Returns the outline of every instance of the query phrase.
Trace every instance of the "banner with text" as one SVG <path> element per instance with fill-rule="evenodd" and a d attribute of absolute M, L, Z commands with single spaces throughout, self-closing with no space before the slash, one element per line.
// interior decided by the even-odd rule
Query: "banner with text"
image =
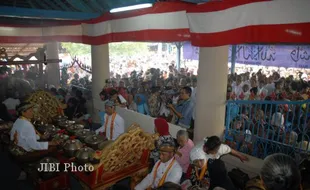
<path fill-rule="evenodd" d="M 306 68 L 310 68 L 310 46 L 304 45 L 236 45 L 236 63 L 252 65 L 272 66 L 277 67 L 283 67 Z M 183 44 L 183 58 L 189 60 L 199 60 L 199 47 L 195 47 L 188 43 Z M 232 46 L 230 46 L 228 54 L 229 62 L 231 62 Z"/>

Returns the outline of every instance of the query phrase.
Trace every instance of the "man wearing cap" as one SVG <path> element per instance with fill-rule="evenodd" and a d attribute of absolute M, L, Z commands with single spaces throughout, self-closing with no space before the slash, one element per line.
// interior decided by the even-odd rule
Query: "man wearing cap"
<path fill-rule="evenodd" d="M 125 129 L 124 123 L 124 119 L 118 114 L 116 112 L 115 107 L 115 103 L 112 101 L 107 101 L 105 104 L 105 108 L 104 125 L 98 129 L 96 131 L 97 135 L 99 133 L 104 133 L 106 136 L 108 140 L 114 140 L 119 136 L 124 133 Z"/>
<path fill-rule="evenodd" d="M 176 152 L 174 145 L 170 143 L 163 143 L 160 147 L 160 159 L 155 165 L 152 170 L 152 172 L 145 177 L 135 188 L 135 190 L 143 190 L 154 189 L 163 186 L 165 182 L 170 182 L 174 183 L 179 184 L 182 176 L 182 169 L 178 162 L 176 160 L 174 156 Z"/>
<path fill-rule="evenodd" d="M 27 102 L 23 102 L 23 103 L 19 105 L 17 109 L 19 117 L 15 122 L 10 132 L 10 140 L 14 142 L 14 144 L 28 152 L 31 152 L 35 150 L 46 150 L 51 146 L 55 146 L 58 144 L 56 141 L 46 142 L 38 142 L 39 138 L 44 138 L 44 134 L 43 136 L 36 131 L 35 128 L 31 122 L 31 120 L 33 117 L 33 111 L 34 105 L 31 104 Z"/>

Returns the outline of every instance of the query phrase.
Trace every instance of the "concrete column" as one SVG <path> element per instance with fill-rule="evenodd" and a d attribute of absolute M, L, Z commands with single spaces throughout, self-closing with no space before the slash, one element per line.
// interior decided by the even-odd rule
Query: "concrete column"
<path fill-rule="evenodd" d="M 224 130 L 225 112 L 225 106 L 227 86 L 228 55 L 228 46 L 221 46 L 223 47 L 205 48 L 200 48 L 199 61 L 198 78 L 196 100 L 196 115 L 194 133 L 194 141 L 197 142 L 208 136 L 214 136 L 212 135 L 222 136 Z"/>
<path fill-rule="evenodd" d="M 47 63 L 46 69 L 48 88 L 50 85 L 54 85 L 57 89 L 60 85 L 60 70 L 59 63 Z M 47 59 L 59 59 L 58 50 L 58 42 L 52 42 L 47 44 L 47 48 L 46 52 L 47 56 Z"/>
<path fill-rule="evenodd" d="M 110 78 L 109 59 L 109 48 L 108 44 L 103 44 L 105 45 L 91 46 L 91 51 L 92 71 L 92 91 L 93 105 L 93 109 L 94 113 L 92 114 L 93 116 L 93 121 L 99 124 L 100 120 L 98 113 L 100 109 L 103 109 L 101 104 L 102 102 L 100 99 L 99 94 L 103 88 L 105 84 L 105 80 L 109 78 Z"/>

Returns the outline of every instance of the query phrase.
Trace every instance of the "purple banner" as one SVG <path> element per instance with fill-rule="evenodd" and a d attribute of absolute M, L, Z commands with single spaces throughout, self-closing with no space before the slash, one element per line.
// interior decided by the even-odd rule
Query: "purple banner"
<path fill-rule="evenodd" d="M 310 68 L 310 46 L 299 45 L 236 45 L 236 63 L 252 65 L 272 66 L 277 67 L 282 67 L 305 68 Z M 199 58 L 199 47 L 193 47 L 190 43 L 186 43 L 183 47 L 183 59 L 198 60 Z M 228 55 L 230 63 L 231 61 L 231 55 L 232 47 L 230 45 Z"/>

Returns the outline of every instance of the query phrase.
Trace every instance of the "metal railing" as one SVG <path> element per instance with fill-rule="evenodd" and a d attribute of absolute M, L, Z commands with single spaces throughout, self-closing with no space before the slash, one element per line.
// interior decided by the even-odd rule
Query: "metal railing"
<path fill-rule="evenodd" d="M 224 134 L 225 142 L 233 148 L 241 152 L 260 158 L 264 158 L 269 155 L 275 153 L 283 153 L 293 156 L 302 153 L 310 153 L 310 111 L 310 100 L 300 101 L 263 101 L 255 100 L 251 101 L 245 100 L 229 100 L 226 107 L 225 136 Z"/>

